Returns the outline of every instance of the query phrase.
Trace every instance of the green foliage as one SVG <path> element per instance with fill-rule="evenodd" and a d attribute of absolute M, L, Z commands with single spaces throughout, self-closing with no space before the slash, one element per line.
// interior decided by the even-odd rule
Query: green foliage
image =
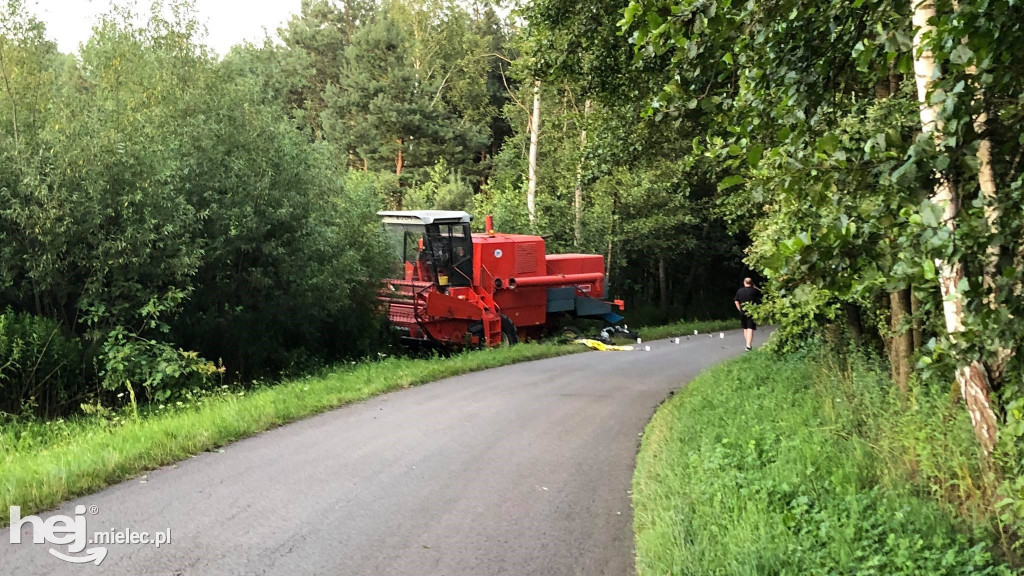
<path fill-rule="evenodd" d="M 791 291 L 782 290 L 767 294 L 762 303 L 749 306 L 751 316 L 764 323 L 773 322 L 778 325 L 767 345 L 770 350 L 777 352 L 794 352 L 800 350 L 809 342 L 821 337 L 823 332 L 822 327 L 835 322 L 840 313 L 839 303 L 829 291 L 817 289 L 810 285 L 802 285 Z"/>
<path fill-rule="evenodd" d="M 62 411 L 64 407 L 82 399 L 88 393 L 89 369 L 82 343 L 69 335 L 53 320 L 24 313 L 15 313 L 9 308 L 0 313 L 0 413 L 19 415 L 25 413 L 52 416 Z"/>
<path fill-rule="evenodd" d="M 407 1 L 386 3 L 363 20 L 346 41 L 335 79 L 323 84 L 321 119 L 326 139 L 345 151 L 345 162 L 354 169 L 393 172 L 405 186 L 428 180 L 431 167 L 441 159 L 458 171 L 473 171 L 480 155 L 498 135 L 491 134 L 497 112 L 495 87 L 489 80 L 496 30 L 486 28 L 486 19 L 472 17 L 463 7 L 447 3 Z"/>
<path fill-rule="evenodd" d="M 478 213 L 493 216 L 497 230 L 507 232 L 528 233 L 531 229 L 526 204 L 523 200 L 525 193 L 523 189 L 519 188 L 492 186 L 473 200 Z M 474 228 L 478 231 L 484 231 L 484 221 L 478 217 L 474 223 Z"/>
<path fill-rule="evenodd" d="M 803 7 L 784 2 L 692 2 L 688 0 L 635 0 L 624 11 L 619 25 L 634 46 L 636 61 L 661 88 L 649 101 L 649 115 L 697 127 L 693 147 L 720 164 L 718 209 L 739 229 L 749 229 L 753 241 L 746 261 L 769 278 L 767 289 L 773 295 L 764 311 L 780 324 L 785 341 L 824 330 L 845 317 L 858 318 L 878 350 L 913 325 L 919 378 L 944 390 L 957 369 L 977 363 L 985 370 L 971 373 L 992 397 L 994 418 L 1016 431 L 1008 405 L 1016 405 L 1022 391 L 1007 375 L 1020 369 L 1016 349 L 1024 334 L 1015 318 L 1024 313 L 1019 293 L 1024 282 L 1024 220 L 1020 158 L 1024 57 L 1021 21 L 1024 9 L 1016 2 L 936 2 L 931 32 L 921 36 L 915 53 L 911 3 L 829 1 Z M 924 49 L 934 56 L 937 75 L 924 100 L 937 109 L 937 123 L 923 128 L 912 63 Z M 889 294 L 914 293 L 912 318 L 900 326 L 892 326 Z M 964 270 L 947 317 L 939 287 L 943 266 Z M 950 212 L 932 202 L 938 186 L 948 186 L 956 199 Z M 901 363 L 902 347 L 888 349 L 894 369 Z M 991 174 L 989 192 L 980 185 Z M 935 128 L 938 139 L 921 132 Z M 992 173 L 980 168 L 984 157 Z"/>
<path fill-rule="evenodd" d="M 106 390 L 119 392 L 118 397 L 124 397 L 126 393 L 133 408 L 137 408 L 140 399 L 137 395 L 144 391 L 144 400 L 162 402 L 171 398 L 174 393 L 191 386 L 205 387 L 209 376 L 216 372 L 216 368 L 210 363 L 198 357 L 198 353 L 176 350 L 172 345 L 158 341 L 134 337 L 120 327 L 111 330 L 102 346 L 103 357 L 102 384 Z"/>
<path fill-rule="evenodd" d="M 179 189 L 179 157 L 176 145 L 183 135 L 173 133 L 184 127 L 174 122 L 176 113 L 183 113 L 179 96 L 201 55 L 180 52 L 157 22 L 149 39 L 136 30 L 119 28 L 107 20 L 82 52 L 82 70 L 55 69 L 40 96 L 38 129 L 22 134 L 20 150 L 14 153 L 0 189 L 0 227 L 4 229 L 3 277 L 0 284 L 11 287 L 4 299 L 19 308 L 54 317 L 72 330 L 80 311 L 99 311 L 104 327 L 124 323 L 148 301 L 150 294 L 185 285 L 198 264 L 200 248 L 195 237 L 200 217 Z M 151 53 L 142 52 L 146 43 L 152 44 Z"/>
<path fill-rule="evenodd" d="M 369 354 L 385 333 L 376 312 L 375 287 L 381 271 L 379 232 L 374 214 L 384 203 L 376 188 L 351 186 L 331 144 L 311 141 L 298 119 L 287 116 L 280 100 L 292 96 L 295 85 L 288 77 L 303 64 L 274 46 L 240 48 L 218 63 L 200 42 L 199 25 L 187 3 L 172 3 L 166 12 L 157 6 L 147 22 L 129 10 L 117 9 L 100 21 L 77 60 L 58 54 L 39 23 L 18 2 L 7 2 L 0 47 L 5 82 L 0 111 L 0 156 L 0 304 L 50 318 L 97 353 L 98 372 L 87 376 L 79 387 L 110 390 L 101 397 L 113 401 L 160 399 L 206 382 L 214 359 L 231 378 L 246 379 L 308 369 L 335 360 Z M 72 394 L 63 405 L 45 407 L 60 412 L 77 408 L 82 398 Z"/>
<path fill-rule="evenodd" d="M 1018 534 L 1024 531 L 1021 520 L 1024 516 L 1024 397 L 1024 391 L 1020 390 L 1021 379 L 1018 372 L 1012 380 L 1017 383 L 1017 390 L 1003 390 L 1003 395 L 1006 414 L 1006 422 L 1000 431 L 998 457 L 1007 478 L 1000 486 L 996 507 L 1000 520 L 1004 525 L 1013 526 Z M 1018 540 L 1014 545 L 1015 552 L 1021 554 L 1024 550 L 1024 543 Z"/>
<path fill-rule="evenodd" d="M 139 311 L 141 329 L 134 333 L 121 325 L 108 331 L 100 349 L 101 366 L 99 374 L 104 390 L 117 393 L 117 398 L 126 398 L 136 414 L 141 400 L 162 402 L 190 388 L 205 388 L 213 374 L 218 371 L 215 366 L 199 357 L 198 353 L 175 349 L 172 344 L 152 338 L 146 338 L 142 334 L 151 333 L 166 335 L 171 329 L 161 317 L 175 310 L 185 296 L 182 292 L 172 291 L 161 298 L 154 298 Z"/>
<path fill-rule="evenodd" d="M 297 121 L 316 139 L 324 138 L 321 116 L 327 106 L 325 102 L 325 87 L 338 84 L 346 47 L 360 26 L 370 19 L 377 10 L 377 3 L 372 0 L 302 0 L 299 14 L 293 15 L 287 24 L 278 31 L 286 49 L 278 50 L 268 38 L 264 48 L 251 55 L 258 61 L 280 62 L 280 69 L 261 67 L 267 80 L 281 86 L 274 94 L 294 115 Z M 246 53 L 252 50 L 236 50 L 232 52 L 243 58 L 249 57 Z"/>
<path fill-rule="evenodd" d="M 692 144 L 680 140 L 675 129 L 642 117 L 643 107 L 635 102 L 626 103 L 600 100 L 601 95 L 588 93 L 585 86 L 568 84 L 556 77 L 542 86 L 542 111 L 536 223 L 531 227 L 525 206 L 528 147 L 528 134 L 520 130 L 509 139 L 494 160 L 494 174 L 475 202 L 478 213 L 493 213 L 499 230 L 544 234 L 551 251 L 598 253 L 610 260 L 612 293 L 628 300 L 632 308 L 649 304 L 660 307 L 660 323 L 673 317 L 729 314 L 726 304 L 744 275 L 737 238 L 730 236 L 725 222 L 713 212 L 709 197 L 714 185 L 705 174 L 711 165 L 702 158 L 687 156 Z M 526 126 L 526 111 L 518 105 L 508 105 L 505 112 L 512 126 Z M 516 100 L 528 105 L 532 94 L 521 77 Z M 575 207 L 577 190 L 582 201 L 577 238 Z M 661 285 L 660 267 L 664 262 L 665 284 Z M 524 74 L 525 70 L 513 70 L 511 75 Z"/>
<path fill-rule="evenodd" d="M 200 161 L 189 171 L 195 176 L 188 188 L 194 204 L 207 214 L 202 226 L 204 261 L 194 277 L 199 288 L 185 304 L 182 316 L 173 323 L 175 339 L 204 352 L 205 357 L 222 359 L 230 372 L 253 377 L 281 370 L 307 369 L 326 360 L 365 354 L 376 344 L 381 328 L 373 316 L 375 291 L 371 281 L 382 276 L 381 244 L 375 213 L 383 204 L 375 189 L 348 188 L 346 175 L 335 167 L 333 149 L 323 143 L 309 143 L 271 106 L 218 109 L 219 123 L 205 138 L 192 137 L 190 157 L 199 160 L 229 149 L 234 162 L 217 164 Z M 211 102 L 255 101 L 259 89 L 245 78 L 223 77 L 216 84 L 223 94 L 210 94 Z"/>
<path fill-rule="evenodd" d="M 474 212 L 472 187 L 462 178 L 461 174 L 455 171 L 450 171 L 446 162 L 442 157 L 428 173 L 426 181 L 418 184 L 406 194 L 403 203 L 403 208 L 411 210 L 419 209 L 462 210 L 470 213 Z"/>
<path fill-rule="evenodd" d="M 860 363 L 851 371 L 838 371 L 825 355 L 795 356 L 781 359 L 760 353 L 714 368 L 697 379 L 660 409 L 645 432 L 633 481 L 638 573 L 645 574 L 1013 574 L 991 551 L 997 540 L 990 517 L 978 517 L 966 525 L 956 519 L 955 506 L 980 505 L 985 500 L 968 488 L 978 473 L 969 429 L 942 426 L 942 418 L 966 418 L 937 395 L 925 392 L 908 410 L 892 392 L 887 377 Z M 940 492 L 945 501 L 921 497 L 922 489 Z"/>

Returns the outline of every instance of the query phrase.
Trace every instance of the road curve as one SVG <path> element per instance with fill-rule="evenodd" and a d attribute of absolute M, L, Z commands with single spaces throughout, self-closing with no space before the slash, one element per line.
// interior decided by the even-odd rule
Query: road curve
<path fill-rule="evenodd" d="M 56 514 L 74 515 L 75 505 L 83 505 L 89 533 L 108 530 L 171 531 L 171 543 L 161 547 L 113 543 L 100 566 L 69 564 L 48 554 L 49 545 L 32 544 L 27 526 L 22 544 L 11 544 L 9 530 L 0 531 L 0 572 L 22 575 L 94 574 L 153 575 L 498 576 L 624 575 L 633 574 L 633 539 L 629 491 L 639 435 L 659 403 L 705 367 L 743 352 L 742 336 L 737 331 L 685 338 L 678 346 L 667 341 L 651 342 L 651 352 L 588 353 L 515 365 L 457 377 L 371 399 L 229 445 L 223 452 L 204 454 L 64 505 Z"/>

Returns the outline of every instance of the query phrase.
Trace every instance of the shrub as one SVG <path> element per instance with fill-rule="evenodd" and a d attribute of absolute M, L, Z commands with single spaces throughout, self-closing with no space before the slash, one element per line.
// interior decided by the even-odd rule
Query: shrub
<path fill-rule="evenodd" d="M 31 413 L 46 416 L 52 416 L 65 412 L 88 392 L 89 377 L 81 342 L 65 333 L 61 326 L 53 320 L 7 309 L 0 313 L 0 412 L 11 414 Z"/>
<path fill-rule="evenodd" d="M 161 402 L 171 398 L 174 394 L 194 388 L 206 389 L 211 381 L 211 376 L 218 371 L 214 365 L 200 357 L 198 353 L 176 349 L 173 345 L 155 340 L 139 337 L 120 327 L 111 331 L 103 346 L 102 364 L 102 385 L 109 391 L 120 392 L 119 397 L 126 393 L 128 402 L 136 411 L 140 400 Z M 141 392 L 144 396 L 139 398 Z"/>

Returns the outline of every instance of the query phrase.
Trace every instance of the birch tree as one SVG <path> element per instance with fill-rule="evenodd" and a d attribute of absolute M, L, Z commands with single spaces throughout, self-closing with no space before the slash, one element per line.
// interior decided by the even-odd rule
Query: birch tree
<path fill-rule="evenodd" d="M 935 32 L 933 21 L 937 18 L 934 0 L 912 0 L 912 17 L 914 28 L 914 72 L 918 98 L 922 132 L 934 140 L 936 147 L 941 148 L 944 144 L 938 105 L 929 101 L 934 80 L 942 73 L 936 66 L 928 40 Z M 987 372 L 980 359 L 960 358 L 954 373 L 978 440 L 985 454 L 989 455 L 995 447 L 997 439 L 997 420 L 990 401 L 991 392 Z M 937 270 L 946 330 L 953 339 L 965 330 L 964 323 L 966 297 L 963 291 L 965 276 L 962 262 L 938 259 L 934 262 Z M 953 235 L 957 231 L 959 202 L 954 183 L 948 176 L 939 172 L 936 176 L 936 185 L 930 201 L 942 208 L 942 221 Z"/>
<path fill-rule="evenodd" d="M 529 152 L 527 199 L 527 208 L 531 226 L 536 223 L 537 164 L 538 160 L 539 137 L 541 117 L 541 80 L 534 80 L 533 93 L 533 101 L 532 112 L 528 118 L 530 139 Z"/>
<path fill-rule="evenodd" d="M 587 143 L 587 123 L 590 113 L 592 102 L 588 97 L 584 104 L 582 127 L 580 131 L 580 158 L 577 167 L 576 184 L 574 190 L 574 201 L 573 205 L 574 225 L 574 245 L 579 246 L 582 241 L 583 230 L 582 226 L 583 214 L 583 179 L 584 165 Z"/>

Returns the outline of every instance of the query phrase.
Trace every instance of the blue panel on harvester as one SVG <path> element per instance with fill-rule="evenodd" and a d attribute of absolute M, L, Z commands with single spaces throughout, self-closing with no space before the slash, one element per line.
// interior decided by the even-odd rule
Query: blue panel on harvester
<path fill-rule="evenodd" d="M 608 324 L 617 324 L 625 318 L 620 315 L 614 312 L 609 312 L 602 317 Z"/>
<path fill-rule="evenodd" d="M 611 305 L 605 302 L 592 298 L 584 296 L 578 296 L 575 298 L 576 312 L 577 316 L 584 317 L 603 317 L 611 311 Z"/>
<path fill-rule="evenodd" d="M 576 306 L 575 297 L 575 288 L 571 287 L 566 287 L 562 288 L 550 288 L 547 292 L 547 313 L 560 312 L 570 312 L 574 310 Z"/>

